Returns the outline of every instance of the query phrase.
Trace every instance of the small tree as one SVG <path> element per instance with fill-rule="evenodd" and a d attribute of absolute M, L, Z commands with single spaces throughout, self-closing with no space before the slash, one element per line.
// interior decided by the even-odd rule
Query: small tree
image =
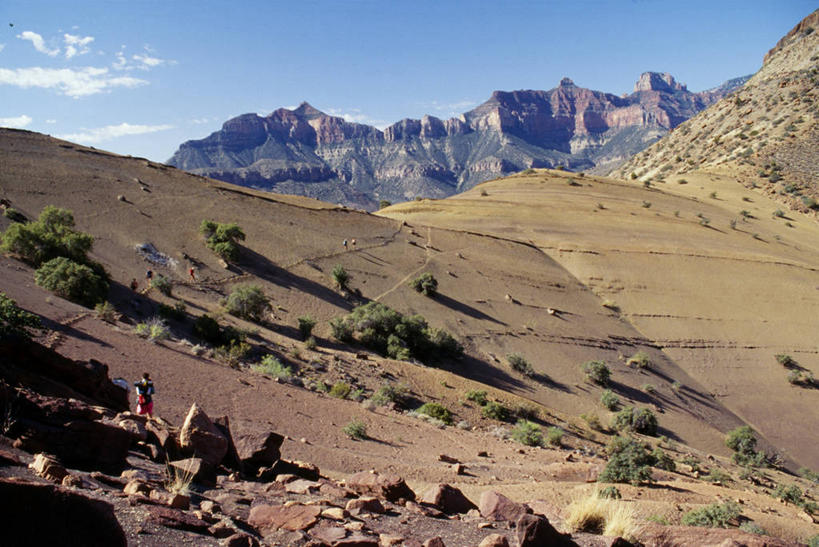
<path fill-rule="evenodd" d="M 0 292 L 0 340 L 2 340 L 16 337 L 21 338 L 29 338 L 30 336 L 28 329 L 32 328 L 36 329 L 41 327 L 41 322 L 39 317 L 24 310 L 18 307 L 15 301 L 7 297 L 6 293 Z"/>
<path fill-rule="evenodd" d="M 650 482 L 652 478 L 651 466 L 655 464 L 656 460 L 649 452 L 648 445 L 632 438 L 619 436 L 612 439 L 606 449 L 609 459 L 605 469 L 600 475 L 598 480 L 602 482 L 638 484 L 642 482 Z"/>
<path fill-rule="evenodd" d="M 235 223 L 225 224 L 218 223 L 208 220 L 203 220 L 200 226 L 200 232 L 206 239 L 206 246 L 223 259 L 227 261 L 233 262 L 237 260 L 239 256 L 240 248 L 237 240 L 245 240 L 246 236 L 239 226 Z"/>
<path fill-rule="evenodd" d="M 259 321 L 263 319 L 264 314 L 270 307 L 269 300 L 264 294 L 261 288 L 255 284 L 235 287 L 225 302 L 225 309 L 233 315 L 243 318 L 255 321 Z"/>
<path fill-rule="evenodd" d="M 608 389 L 607 389 L 602 392 L 600 400 L 602 405 L 607 409 L 611 411 L 615 411 L 619 406 L 619 397 L 615 393 Z"/>
<path fill-rule="evenodd" d="M 757 441 L 753 429 L 749 426 L 745 425 L 737 428 L 729 432 L 725 439 L 725 443 L 727 447 L 734 451 L 732 458 L 734 462 L 743 465 L 763 465 L 765 461 L 765 455 L 755 450 Z"/>
<path fill-rule="evenodd" d="M 635 409 L 634 407 L 629 407 L 617 413 L 614 418 L 612 423 L 612 427 L 617 430 L 627 430 L 647 435 L 656 436 L 658 424 L 656 417 L 650 409 L 644 408 Z"/>
<path fill-rule="evenodd" d="M 298 327 L 301 335 L 304 340 L 306 340 L 311 336 L 313 328 L 316 324 L 316 320 L 308 315 L 309 316 L 298 317 Z"/>
<path fill-rule="evenodd" d="M 584 363 L 581 367 L 586 376 L 589 380 L 602 386 L 607 386 L 611 376 L 611 371 L 603 361 L 596 360 Z"/>
<path fill-rule="evenodd" d="M 409 286 L 413 288 L 417 292 L 423 293 L 426 296 L 433 297 L 437 294 L 438 282 L 431 273 L 425 272 L 415 279 L 409 282 Z"/>
<path fill-rule="evenodd" d="M 35 283 L 40 286 L 55 293 L 59 296 L 88 307 L 92 307 L 99 302 L 104 301 L 109 289 L 108 282 L 89 267 L 65 257 L 57 257 L 43 264 L 35 273 Z"/>
<path fill-rule="evenodd" d="M 350 280 L 350 276 L 343 266 L 338 264 L 333 267 L 331 274 L 336 285 L 339 289 L 344 290 L 348 289 L 348 284 Z"/>
<path fill-rule="evenodd" d="M 543 436 L 540 427 L 536 424 L 527 420 L 518 420 L 517 424 L 512 430 L 511 435 L 513 439 L 527 446 L 542 446 L 544 443 Z"/>

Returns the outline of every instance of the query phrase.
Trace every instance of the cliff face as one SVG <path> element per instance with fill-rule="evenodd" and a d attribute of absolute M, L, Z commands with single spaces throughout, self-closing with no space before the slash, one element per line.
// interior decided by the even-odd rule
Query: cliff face
<path fill-rule="evenodd" d="M 575 170 L 603 170 L 617 165 L 687 119 L 744 83 L 745 79 L 736 79 L 712 90 L 693 94 L 669 75 L 649 72 L 642 74 L 631 95 L 622 96 L 581 88 L 566 77 L 552 90 L 495 91 L 486 102 L 454 119 L 444 120 L 431 116 L 402 120 L 382 130 L 330 116 L 305 103 L 293 110 L 279 109 L 264 118 L 250 113 L 228 120 L 221 129 L 204 139 L 183 143 L 168 163 L 189 171 L 240 184 L 280 192 L 295 193 L 369 209 L 375 208 L 379 200 L 404 201 L 418 196 L 440 198 L 469 188 L 482 181 L 526 168 L 563 166 Z"/>

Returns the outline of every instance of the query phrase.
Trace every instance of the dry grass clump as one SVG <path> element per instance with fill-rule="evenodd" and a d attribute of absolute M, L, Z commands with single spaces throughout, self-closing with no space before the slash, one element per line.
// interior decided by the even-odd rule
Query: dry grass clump
<path fill-rule="evenodd" d="M 634 510 L 630 505 L 613 499 L 600 498 L 597 491 L 593 490 L 586 496 L 575 500 L 565 509 L 568 515 L 565 521 L 566 526 L 573 532 L 579 531 L 608 536 L 622 537 L 630 541 L 634 541 L 639 532 Z"/>

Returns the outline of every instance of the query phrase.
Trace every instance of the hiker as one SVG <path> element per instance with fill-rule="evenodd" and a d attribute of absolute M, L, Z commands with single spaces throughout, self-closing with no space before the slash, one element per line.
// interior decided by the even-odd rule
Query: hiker
<path fill-rule="evenodd" d="M 152 284 L 153 275 L 153 271 L 149 268 L 146 273 L 146 284 L 150 287 Z"/>
<path fill-rule="evenodd" d="M 152 419 L 153 404 L 152 400 L 152 396 L 155 392 L 153 384 L 150 378 L 149 373 L 145 372 L 142 379 L 139 381 L 134 383 L 137 393 L 137 414 L 146 414 Z"/>
<path fill-rule="evenodd" d="M 189 269 L 189 274 L 193 282 L 196 282 L 195 271 L 195 267 L 191 266 Z"/>
<path fill-rule="evenodd" d="M 345 251 L 348 247 L 348 243 L 346 239 L 344 239 L 343 242 L 343 246 L 345 249 Z"/>
<path fill-rule="evenodd" d="M 136 278 L 132 278 L 132 280 L 130 283 L 130 287 L 132 291 L 136 292 L 138 287 L 138 280 L 137 282 Z"/>

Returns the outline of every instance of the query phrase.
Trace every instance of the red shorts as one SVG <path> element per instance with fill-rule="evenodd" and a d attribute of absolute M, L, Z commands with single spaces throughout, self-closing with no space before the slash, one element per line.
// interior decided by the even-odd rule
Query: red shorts
<path fill-rule="evenodd" d="M 152 415 L 153 406 L 153 402 L 149 402 L 151 403 L 143 404 L 138 404 L 137 407 L 137 414 L 145 414 Z"/>

